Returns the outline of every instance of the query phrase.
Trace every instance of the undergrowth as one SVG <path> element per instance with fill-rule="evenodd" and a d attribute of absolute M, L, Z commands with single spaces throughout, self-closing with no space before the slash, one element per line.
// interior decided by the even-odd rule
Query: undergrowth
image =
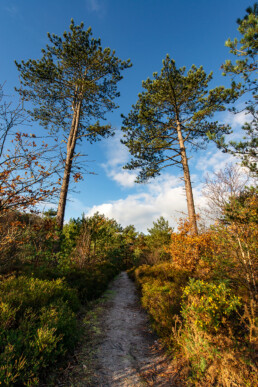
<path fill-rule="evenodd" d="M 257 372 L 255 350 L 257 343 L 257 316 L 256 311 L 257 295 L 257 198 L 247 194 L 244 204 L 233 201 L 225 214 L 226 224 L 221 223 L 195 236 L 188 231 L 189 222 L 181 223 L 178 233 L 172 233 L 170 246 L 167 248 L 170 253 L 170 261 L 145 264 L 130 270 L 129 275 L 134 278 L 140 291 L 142 304 L 149 314 L 155 329 L 173 355 L 179 371 L 177 375 L 179 383 L 200 386 L 257 386 Z"/>
<path fill-rule="evenodd" d="M 112 253 L 112 244 L 107 251 L 102 251 L 101 259 L 97 259 L 95 255 L 88 257 L 84 251 L 86 259 L 82 259 L 82 251 L 80 251 L 80 264 L 76 261 L 77 241 L 80 237 L 81 222 L 78 222 L 78 231 L 71 236 L 61 235 L 56 231 L 54 221 L 46 221 L 35 216 L 25 216 L 23 227 L 19 231 L 19 243 L 12 242 L 15 248 L 7 250 L 3 244 L 3 263 L 0 274 L 0 384 L 7 386 L 36 386 L 49 372 L 49 367 L 54 366 L 69 353 L 73 351 L 82 333 L 78 323 L 78 318 L 83 304 L 86 308 L 90 301 L 100 296 L 105 290 L 109 282 L 121 270 L 122 262 L 115 246 L 113 257 Z M 106 221 L 102 216 L 102 232 Z M 15 256 L 14 260 L 10 254 L 11 251 Z M 8 227 L 17 227 L 16 223 Z M 29 229 L 35 230 L 30 234 Z M 39 250 L 37 250 L 37 237 Z"/>

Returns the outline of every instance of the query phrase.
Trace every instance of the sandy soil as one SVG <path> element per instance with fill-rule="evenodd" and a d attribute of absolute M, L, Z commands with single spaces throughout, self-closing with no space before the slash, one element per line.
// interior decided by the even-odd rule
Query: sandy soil
<path fill-rule="evenodd" d="M 95 376 L 93 386 L 109 387 L 158 386 L 174 386 L 173 379 L 174 372 L 165 355 L 160 348 L 158 341 L 151 331 L 146 313 L 143 311 L 139 303 L 139 298 L 136 292 L 134 283 L 130 280 L 124 271 L 115 279 L 110 287 L 110 290 L 112 295 L 106 304 L 101 317 L 102 340 L 99 344 L 96 357 L 96 365 Z"/>

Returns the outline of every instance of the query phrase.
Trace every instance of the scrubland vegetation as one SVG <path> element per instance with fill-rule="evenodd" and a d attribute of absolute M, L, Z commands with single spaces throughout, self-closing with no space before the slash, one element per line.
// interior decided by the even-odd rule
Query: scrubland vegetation
<path fill-rule="evenodd" d="M 126 253 L 127 247 L 123 231 L 115 222 L 97 214 L 89 219 L 72 220 L 65 226 L 62 234 L 56 230 L 55 221 L 47 216 L 42 216 L 7 212 L 1 219 L 1 280 L 0 285 L 1 313 L 0 380 L 3 385 L 37 385 L 39 373 L 44 375 L 44 370 L 63 356 L 68 350 L 72 350 L 78 341 L 80 334 L 80 328 L 77 323 L 76 316 L 81 307 L 100 295 L 106 288 L 111 279 L 123 269 L 123 257 Z M 79 240 L 83 237 L 88 243 L 83 246 Z M 92 246 L 92 251 L 88 251 L 88 246 Z"/>
<path fill-rule="evenodd" d="M 211 227 L 202 229 L 198 235 L 189 233 L 190 222 L 182 220 L 176 232 L 172 230 L 167 221 L 162 217 L 155 222 L 147 235 L 137 233 L 133 226 L 124 229 L 113 220 L 96 213 L 92 218 L 71 219 L 64 227 L 62 233 L 56 228 L 55 219 L 47 213 L 43 216 L 13 212 L 1 217 L 1 341 L 0 370 L 1 382 L 5 385 L 37 385 L 39 375 L 44 378 L 44 371 L 74 348 L 80 336 L 80 330 L 76 317 L 81 307 L 100 295 L 114 276 L 122 270 L 127 269 L 139 288 L 143 307 L 148 311 L 154 328 L 176 361 L 180 383 L 203 385 L 255 385 L 255 346 L 257 342 L 257 318 L 255 312 L 257 300 L 257 225 L 258 221 L 257 190 L 248 189 L 227 201 L 221 220 Z"/>
<path fill-rule="evenodd" d="M 141 293 L 143 307 L 150 313 L 154 327 L 177 362 L 179 383 L 194 385 L 255 386 L 257 374 L 255 348 L 257 344 L 257 256 L 257 192 L 249 190 L 230 200 L 225 209 L 223 219 L 215 225 L 195 235 L 189 234 L 189 222 L 181 223 L 178 233 L 172 233 L 170 243 L 167 249 L 171 257 L 164 262 L 161 258 L 153 264 L 152 256 L 149 265 L 147 256 L 144 259 L 145 264 L 131 270 L 130 275 L 135 279 Z"/>
<path fill-rule="evenodd" d="M 19 126 L 26 121 L 22 104 L 15 108 L 2 101 L 0 108 L 0 183 L 0 384 L 8 386 L 38 385 L 41 377 L 44 381 L 47 370 L 74 348 L 81 334 L 77 318 L 81 307 L 100 295 L 114 276 L 125 269 L 136 282 L 143 306 L 149 314 L 154 328 L 176 363 L 178 385 L 217 386 L 255 386 L 257 372 L 255 347 L 257 343 L 257 241 L 258 237 L 257 146 L 256 80 L 254 76 L 257 65 L 257 3 L 243 19 L 238 21 L 241 40 L 227 41 L 228 46 L 237 59 L 236 63 L 227 60 L 222 67 L 226 75 L 233 76 L 231 88 L 207 90 L 211 75 L 207 76 L 203 69 L 194 67 L 185 76 L 185 68 L 177 68 L 174 61 L 167 57 L 160 75 L 155 72 L 153 82 L 149 79 L 143 83 L 144 91 L 128 117 L 124 117 L 124 143 L 129 149 L 133 158 L 126 168 L 142 168 L 137 180 L 144 181 L 159 174 L 162 167 L 180 163 L 184 173 L 189 218 L 180 220 L 176 232 L 162 216 L 156 220 L 147 235 L 137 232 L 134 226 L 121 227 L 116 221 L 98 213 L 91 217 L 82 217 L 63 224 L 66 201 L 71 175 L 77 182 L 83 177 L 75 161 L 80 154 L 75 145 L 85 137 L 91 142 L 112 134 L 111 126 L 98 124 L 107 112 L 116 107 L 112 99 L 118 96 L 116 83 L 122 78 L 119 72 L 131 66 L 130 61 L 122 62 L 108 49 L 102 50 L 99 40 L 94 40 L 90 29 L 86 31 L 72 22 L 69 33 L 64 33 L 63 42 L 55 35 L 49 35 L 51 46 L 43 54 L 42 60 L 17 63 L 23 82 L 19 91 L 23 98 L 37 104 L 32 116 L 49 130 L 49 135 L 54 136 L 61 127 L 65 133 L 62 143 L 66 145 L 60 160 L 53 156 L 58 138 L 50 137 L 55 146 L 48 146 L 45 139 L 20 131 Z M 211 211 L 198 219 L 194 205 L 186 148 L 188 140 L 195 147 L 209 140 L 215 141 L 220 149 L 242 158 L 243 172 L 232 165 L 208 178 L 204 191 Z M 223 111 L 229 102 L 233 113 L 238 111 L 233 103 L 241 97 L 245 98 L 247 112 L 251 118 L 244 126 L 245 136 L 242 141 L 226 143 L 223 135 L 230 132 L 230 127 L 210 121 L 215 111 Z M 59 196 L 59 210 L 40 213 L 37 206 L 48 200 L 54 201 Z M 172 145 L 173 156 L 166 158 L 167 145 Z M 89 69 L 83 67 L 86 59 L 90 69 L 88 79 L 85 75 Z M 67 84 L 66 97 L 62 97 L 63 84 Z M 212 219 L 212 225 L 204 226 L 206 219 Z M 167 98 L 170 92 L 174 95 L 168 103 Z M 239 83 L 235 83 L 235 77 L 240 77 Z M 79 61 L 82 65 L 76 73 Z M 0 97 L 4 99 L 2 87 Z M 179 114 L 181 107 L 185 114 Z M 249 184 L 247 176 L 253 179 Z"/>

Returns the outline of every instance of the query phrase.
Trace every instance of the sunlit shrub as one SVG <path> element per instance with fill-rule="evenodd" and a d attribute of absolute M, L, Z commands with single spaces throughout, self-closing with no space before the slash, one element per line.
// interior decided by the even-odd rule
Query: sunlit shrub
<path fill-rule="evenodd" d="M 190 233 L 191 227 L 189 221 L 185 220 L 181 220 L 178 229 L 178 233 L 171 233 L 171 241 L 170 245 L 168 249 L 172 261 L 175 266 L 179 268 L 183 268 L 194 273 L 198 269 L 200 275 L 206 275 L 211 270 L 210 266 L 206 264 L 207 259 L 213 254 L 214 247 L 214 243 L 212 239 L 212 231 L 208 230 L 197 235 Z"/>
<path fill-rule="evenodd" d="M 160 336 L 165 340 L 168 345 L 174 344 L 171 339 L 172 328 L 175 322 L 175 316 L 180 312 L 181 304 L 182 291 L 188 280 L 188 274 L 185 270 L 176 268 L 172 264 L 166 263 L 157 265 L 153 266 L 142 265 L 135 270 L 135 276 L 137 283 L 141 290 L 142 296 L 142 303 L 144 307 L 150 315 L 155 329 Z"/>
<path fill-rule="evenodd" d="M 194 324 L 199 328 L 209 332 L 215 333 L 225 324 L 227 320 L 241 305 L 239 297 L 232 295 L 232 291 L 223 283 L 217 284 L 210 283 L 199 280 L 191 279 L 188 286 L 186 286 L 183 292 L 182 316 L 186 324 L 189 318 L 195 320 Z"/>
<path fill-rule="evenodd" d="M 168 347 L 172 348 L 180 369 L 179 380 L 183 380 L 190 385 L 206 386 L 210 385 L 227 387 L 236 386 L 256 386 L 255 349 L 257 342 L 257 317 L 256 313 L 257 297 L 258 252 L 257 213 L 257 195 L 251 190 L 239 197 L 231 198 L 224 212 L 224 218 L 214 226 L 207 230 L 203 230 L 197 235 L 191 234 L 189 222 L 181 222 L 177 233 L 172 233 L 170 245 L 168 249 L 171 258 L 170 263 L 157 264 L 152 266 L 143 265 L 129 272 L 131 278 L 135 278 L 142 295 L 142 304 L 150 315 L 156 330 Z"/>
<path fill-rule="evenodd" d="M 192 279 L 183 291 L 182 301 L 181 322 L 174 330 L 174 338 L 177 343 L 179 351 L 183 363 L 188 366 L 188 378 L 193 384 L 202 386 L 211 385 L 231 386 L 235 385 L 240 386 L 251 385 L 254 380 L 254 367 L 245 355 L 243 348 L 240 318 L 241 304 L 241 300 L 223 283 L 216 284 Z"/>
<path fill-rule="evenodd" d="M 28 308 L 37 309 L 60 299 L 64 302 L 67 302 L 69 306 L 72 310 L 77 311 L 80 305 L 78 299 L 76 290 L 69 288 L 65 282 L 60 278 L 56 280 L 49 281 L 31 277 L 20 276 L 19 278 L 11 277 L 0 283 L 0 296 L 4 297 L 4 301 L 15 307 L 19 307 L 19 313 L 23 313 Z"/>
<path fill-rule="evenodd" d="M 163 263 L 153 266 L 143 265 L 135 270 L 135 276 L 139 284 L 143 283 L 147 280 L 158 279 L 165 281 L 169 281 L 176 282 L 181 286 L 187 283 L 188 275 L 188 271 L 183 268 L 178 268 L 172 263 Z"/>

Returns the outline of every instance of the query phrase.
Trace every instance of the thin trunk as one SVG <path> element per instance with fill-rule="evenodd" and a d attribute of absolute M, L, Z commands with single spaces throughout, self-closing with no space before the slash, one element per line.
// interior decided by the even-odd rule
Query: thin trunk
<path fill-rule="evenodd" d="M 183 168 L 185 185 L 187 204 L 188 209 L 188 213 L 191 229 L 193 234 L 198 234 L 198 230 L 197 226 L 196 215 L 193 196 L 190 174 L 186 152 L 180 124 L 179 120 L 177 120 L 177 131 L 180 148 L 181 158 Z"/>
<path fill-rule="evenodd" d="M 252 264 L 249 251 L 247 252 L 248 262 L 247 261 L 246 255 L 242 246 L 242 244 L 239 237 L 237 236 L 238 245 L 239 245 L 242 261 L 243 262 L 246 274 L 246 279 L 250 297 L 251 300 L 253 300 L 254 305 L 255 309 L 256 307 L 257 294 L 256 283 L 252 266 Z"/>
<path fill-rule="evenodd" d="M 81 107 L 82 103 L 80 100 L 74 111 L 73 119 L 68 140 L 67 145 L 67 153 L 66 157 L 64 173 L 61 189 L 56 219 L 57 224 L 60 230 L 62 230 L 64 221 L 65 208 L 66 204 L 69 185 L 70 177 L 72 166 L 78 131 L 79 126 Z"/>

